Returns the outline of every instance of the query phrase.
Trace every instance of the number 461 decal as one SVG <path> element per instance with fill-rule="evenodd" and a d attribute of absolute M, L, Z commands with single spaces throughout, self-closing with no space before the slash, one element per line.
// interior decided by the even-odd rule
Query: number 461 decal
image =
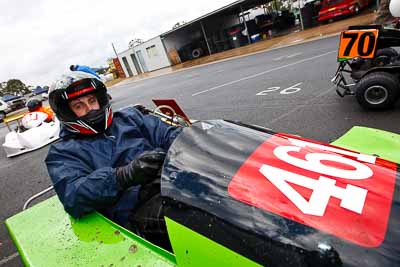
<path fill-rule="evenodd" d="M 269 165 L 263 164 L 259 171 L 300 209 L 303 213 L 322 217 L 331 197 L 335 197 L 341 200 L 340 206 L 347 209 L 361 214 L 363 209 L 366 197 L 368 191 L 363 188 L 349 184 L 344 188 L 336 186 L 336 180 L 322 176 L 317 179 L 313 179 L 308 177 L 283 170 Z M 275 148 L 273 152 L 276 157 L 285 162 L 303 169 L 339 178 L 360 180 L 369 178 L 373 175 L 372 170 L 367 166 L 357 161 L 334 154 L 320 153 L 307 153 L 304 160 L 290 155 L 290 152 L 299 152 L 302 147 L 312 147 L 343 154 L 351 156 L 365 160 L 370 163 L 375 163 L 375 157 L 368 156 L 334 148 L 289 138 L 288 140 L 295 146 L 282 146 Z M 295 184 L 313 190 L 309 201 L 302 197 L 289 183 Z M 342 163 L 352 167 L 349 171 L 335 167 L 324 165 L 323 161 Z"/>
<path fill-rule="evenodd" d="M 239 169 L 228 186 L 228 192 L 234 198 L 245 203 L 287 218 L 367 247 L 374 247 L 379 245 L 384 239 L 391 207 L 396 175 L 396 164 L 371 156 L 350 151 L 327 145 L 320 144 L 293 136 L 282 135 L 278 134 L 270 138 L 255 150 Z"/>

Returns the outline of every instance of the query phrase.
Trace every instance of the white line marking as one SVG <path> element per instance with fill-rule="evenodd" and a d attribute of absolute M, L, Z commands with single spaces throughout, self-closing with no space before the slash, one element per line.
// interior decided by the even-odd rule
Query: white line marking
<path fill-rule="evenodd" d="M 1 266 L 7 263 L 15 258 L 20 254 L 17 253 L 15 253 L 11 255 L 2 259 L 1 261 L 0 259 L 0 266 Z"/>
<path fill-rule="evenodd" d="M 272 59 L 275 61 L 278 61 L 284 58 L 286 56 L 281 56 L 277 58 Z"/>
<path fill-rule="evenodd" d="M 287 56 L 287 58 L 297 57 L 296 56 L 302 55 L 301 51 L 300 53 L 297 53 Z"/>
<path fill-rule="evenodd" d="M 299 82 L 301 83 L 298 83 L 282 90 L 281 92 L 280 90 L 280 94 L 281 94 L 285 95 L 299 92 L 302 89 L 296 86 L 298 86 L 302 84 L 304 82 Z"/>
<path fill-rule="evenodd" d="M 298 39 L 293 41 L 290 43 L 295 43 L 303 41 L 305 39 Z"/>
<path fill-rule="evenodd" d="M 313 100 L 323 96 L 327 94 L 331 91 L 336 88 L 336 86 L 332 86 L 326 91 L 321 93 L 313 98 L 310 99 L 303 104 L 300 105 L 287 112 L 276 118 L 270 121 L 269 124 L 272 124 L 283 119 L 285 117 L 286 117 L 291 114 L 304 107 L 309 105 Z"/>
<path fill-rule="evenodd" d="M 278 67 L 268 70 L 252 75 L 236 80 L 223 84 L 192 94 L 192 96 L 195 96 L 224 87 L 230 85 L 246 80 L 254 78 L 265 74 L 291 66 L 305 62 L 313 60 L 317 58 L 325 56 L 332 53 L 337 53 L 337 49 L 329 52 L 312 57 L 301 60 L 282 66 Z"/>

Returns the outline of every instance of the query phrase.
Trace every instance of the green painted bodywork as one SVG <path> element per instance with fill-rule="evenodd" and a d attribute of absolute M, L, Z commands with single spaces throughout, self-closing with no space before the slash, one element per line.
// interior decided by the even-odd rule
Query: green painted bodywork
<path fill-rule="evenodd" d="M 168 252 L 155 246 L 112 222 L 97 212 L 78 220 L 71 218 L 64 210 L 56 196 L 10 218 L 6 221 L 6 225 L 19 251 L 21 257 L 25 265 L 30 266 L 127 266 L 134 264 L 134 266 L 176 266 L 175 257 Z"/>
<path fill-rule="evenodd" d="M 240 266 L 251 267 L 259 265 L 242 256 L 167 218 L 166 219 L 169 235 L 175 255 L 168 252 L 148 242 L 114 223 L 98 213 L 94 213 L 79 220 L 75 220 L 66 214 L 57 197 L 53 197 L 41 203 L 6 220 L 6 225 L 18 249 L 24 263 L 28 266 L 171 266 L 178 265 L 182 267 L 213 266 Z M 400 164 L 400 135 L 379 130 L 362 127 L 354 127 L 340 138 L 332 143 L 336 146 L 368 154 L 375 154 L 383 158 Z"/>
<path fill-rule="evenodd" d="M 393 133 L 381 130 L 364 127 L 356 126 L 351 128 L 347 133 L 335 141 L 331 143 L 333 145 L 371 155 L 377 155 L 381 158 L 400 164 L 400 135 Z"/>
<path fill-rule="evenodd" d="M 257 267 L 261 266 L 254 262 L 201 235 L 182 225 L 168 218 L 166 218 L 167 227 L 174 253 L 175 253 L 177 261 L 179 267 L 201 267 L 205 266 L 210 267 L 236 266 L 247 267 Z"/>

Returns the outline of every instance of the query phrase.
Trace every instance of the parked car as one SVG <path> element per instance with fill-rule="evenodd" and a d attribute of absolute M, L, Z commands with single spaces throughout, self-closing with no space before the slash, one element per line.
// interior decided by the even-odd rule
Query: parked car
<path fill-rule="evenodd" d="M 26 100 L 24 98 L 20 97 L 18 98 L 17 98 L 7 101 L 7 103 L 9 107 L 12 111 L 24 108 L 26 104 Z"/>
<path fill-rule="evenodd" d="M 327 22 L 336 18 L 352 15 L 359 14 L 360 10 L 368 6 L 368 0 L 355 0 L 357 1 L 351 0 L 324 0 L 321 9 L 319 13 L 318 20 L 320 22 Z"/>
<path fill-rule="evenodd" d="M 2 122 L 6 116 L 6 114 L 12 111 L 11 109 L 6 102 L 0 99 L 0 122 Z"/>

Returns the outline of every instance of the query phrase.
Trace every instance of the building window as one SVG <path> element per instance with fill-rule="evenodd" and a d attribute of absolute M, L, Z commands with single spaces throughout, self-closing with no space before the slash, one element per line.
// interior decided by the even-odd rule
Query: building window
<path fill-rule="evenodd" d="M 157 57 L 158 56 L 158 52 L 155 45 L 153 45 L 151 46 L 146 48 L 146 52 L 147 52 L 149 58 Z"/>

